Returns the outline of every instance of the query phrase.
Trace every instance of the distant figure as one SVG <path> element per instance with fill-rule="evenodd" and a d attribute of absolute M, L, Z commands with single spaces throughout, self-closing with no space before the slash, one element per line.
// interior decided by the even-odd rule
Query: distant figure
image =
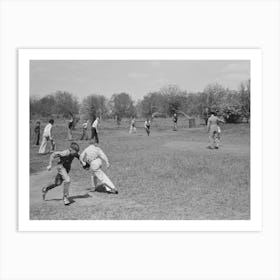
<path fill-rule="evenodd" d="M 129 129 L 129 134 L 134 133 L 136 133 L 135 118 L 133 117 L 131 121 L 130 130 Z"/>
<path fill-rule="evenodd" d="M 68 123 L 68 140 L 72 141 L 71 140 L 73 139 L 72 132 L 72 131 L 74 127 L 74 118 L 72 113 L 70 113 L 70 119 Z"/>
<path fill-rule="evenodd" d="M 82 125 L 82 135 L 80 140 L 85 140 L 83 139 L 88 140 L 88 135 L 87 131 L 88 121 L 84 121 L 84 123 Z"/>
<path fill-rule="evenodd" d="M 144 124 L 145 129 L 148 136 L 150 135 L 150 131 L 151 121 L 148 119 L 147 119 Z"/>
<path fill-rule="evenodd" d="M 176 131 L 177 131 L 177 124 L 178 118 L 176 113 L 174 113 L 173 118 L 173 124 L 174 122 L 173 130 Z"/>
<path fill-rule="evenodd" d="M 48 141 L 50 141 L 51 145 L 51 149 L 50 152 L 53 152 L 55 149 L 55 145 L 54 140 L 52 136 L 52 129 L 54 122 L 54 120 L 52 119 L 50 119 L 49 122 L 44 129 L 42 141 L 41 145 L 39 149 L 39 154 L 46 154 L 47 152 L 46 150 Z"/>
<path fill-rule="evenodd" d="M 91 139 L 95 139 L 95 140 L 98 145 L 99 142 L 98 133 L 99 119 L 100 121 L 99 117 L 97 117 L 94 122 L 93 122 L 91 131 L 92 131 Z"/>
<path fill-rule="evenodd" d="M 225 122 L 217 117 L 215 112 L 211 112 L 211 114 L 207 122 L 207 131 L 209 134 L 210 145 L 209 148 L 214 149 L 218 149 L 219 147 L 220 141 L 219 139 L 221 131 L 218 125 L 220 122 L 223 123 Z"/>
<path fill-rule="evenodd" d="M 40 140 L 40 121 L 37 121 L 35 127 L 34 131 L 35 135 L 35 145 L 37 145 L 38 147 Z"/>

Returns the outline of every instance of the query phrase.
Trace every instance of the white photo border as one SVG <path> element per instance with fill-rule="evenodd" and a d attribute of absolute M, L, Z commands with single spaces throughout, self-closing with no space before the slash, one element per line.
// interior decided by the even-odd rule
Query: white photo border
<path fill-rule="evenodd" d="M 18 146 L 19 155 L 18 160 L 19 169 L 18 180 L 18 231 L 96 231 L 100 232 L 109 231 L 164 231 L 168 232 L 172 231 L 262 231 L 262 225 L 262 112 L 262 53 L 261 49 L 185 49 L 181 48 L 165 49 L 137 49 L 132 48 L 128 49 L 18 49 L 18 124 L 19 129 L 18 133 L 19 137 Z M 24 129 L 30 118 L 29 105 L 29 100 L 30 93 L 29 88 L 30 60 L 250 60 L 251 90 L 251 106 L 250 177 L 250 220 L 168 220 L 164 221 L 154 220 L 127 221 L 119 220 L 30 220 L 29 190 L 30 186 L 29 182 L 30 178 L 29 165 L 29 145 L 29 130 Z"/>

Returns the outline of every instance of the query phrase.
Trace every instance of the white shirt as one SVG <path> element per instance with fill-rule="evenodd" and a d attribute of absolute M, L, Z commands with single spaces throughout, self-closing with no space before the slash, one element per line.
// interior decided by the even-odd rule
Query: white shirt
<path fill-rule="evenodd" d="M 93 144 L 89 146 L 81 153 L 80 157 L 80 161 L 83 162 L 89 162 L 89 163 L 98 158 L 100 158 L 106 162 L 107 165 L 109 162 L 107 157 L 104 153 L 100 148 L 95 146 Z"/>
<path fill-rule="evenodd" d="M 93 122 L 92 127 L 97 129 L 99 122 L 99 120 L 97 119 Z"/>
<path fill-rule="evenodd" d="M 48 123 L 44 129 L 43 136 L 44 137 L 50 137 L 51 139 L 51 134 L 52 124 L 50 123 Z"/>
<path fill-rule="evenodd" d="M 150 126 L 151 125 L 150 121 L 145 121 L 144 126 L 145 127 Z"/>

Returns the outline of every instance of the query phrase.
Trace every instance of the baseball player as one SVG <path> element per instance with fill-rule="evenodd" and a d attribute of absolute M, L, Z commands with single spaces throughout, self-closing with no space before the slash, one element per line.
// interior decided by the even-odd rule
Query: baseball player
<path fill-rule="evenodd" d="M 97 180 L 99 180 L 105 187 L 107 192 L 115 194 L 119 194 L 115 186 L 105 173 L 101 170 L 102 164 L 102 159 L 106 164 L 108 169 L 110 166 L 110 164 L 108 159 L 104 152 L 98 147 L 94 145 L 96 141 L 92 140 L 91 139 L 90 145 L 82 152 L 80 156 L 80 160 L 82 164 L 85 169 L 90 169 L 91 173 L 91 180 L 92 190 L 95 190 L 97 186 Z"/>
<path fill-rule="evenodd" d="M 129 134 L 134 133 L 136 133 L 135 118 L 132 118 L 130 127 Z"/>
<path fill-rule="evenodd" d="M 40 125 L 40 121 L 37 121 L 35 127 L 34 131 L 35 137 L 35 145 L 39 146 L 40 136 L 40 129 L 41 131 Z"/>
<path fill-rule="evenodd" d="M 62 184 L 63 182 L 63 199 L 64 205 L 70 205 L 69 196 L 70 178 L 69 174 L 71 167 L 72 162 L 74 158 L 80 159 L 79 158 L 79 145 L 73 141 L 70 145 L 69 149 L 67 149 L 63 151 L 58 151 L 51 154 L 49 164 L 47 167 L 47 170 L 50 171 L 52 167 L 52 163 L 54 159 L 58 158 L 59 160 L 57 167 L 58 172 L 55 178 L 55 182 L 54 183 L 42 188 L 42 195 L 44 201 L 48 191 Z"/>
<path fill-rule="evenodd" d="M 148 136 L 150 135 L 150 131 L 151 121 L 148 119 L 147 119 L 144 124 L 144 126 Z"/>
<path fill-rule="evenodd" d="M 173 130 L 176 131 L 177 131 L 177 124 L 178 118 L 176 113 L 174 113 L 173 118 L 173 124 L 174 122 Z"/>
<path fill-rule="evenodd" d="M 98 128 L 100 119 L 98 116 L 92 124 L 92 132 L 91 139 L 95 139 L 95 140 L 97 144 L 99 143 L 98 132 Z"/>
<path fill-rule="evenodd" d="M 84 121 L 84 123 L 82 125 L 82 130 L 83 128 L 81 139 L 79 140 L 85 140 L 83 139 L 88 140 L 88 132 L 87 134 L 88 121 Z"/>
<path fill-rule="evenodd" d="M 48 141 L 52 142 L 51 143 L 51 148 L 50 152 L 53 152 L 55 149 L 55 144 L 54 140 L 52 136 L 52 129 L 54 122 L 54 120 L 52 119 L 50 119 L 49 122 L 44 129 L 42 141 L 41 145 L 39 149 L 39 154 L 44 154 L 48 153 L 46 151 Z"/>
<path fill-rule="evenodd" d="M 223 123 L 225 122 L 217 117 L 215 112 L 211 112 L 211 116 L 208 118 L 207 125 L 207 132 L 209 133 L 210 147 L 212 149 L 218 149 L 219 147 L 219 145 L 220 129 L 218 125 L 220 122 Z"/>
<path fill-rule="evenodd" d="M 72 113 L 70 111 L 70 119 L 68 123 L 68 139 L 70 142 L 73 138 L 72 132 L 74 125 L 74 117 Z"/>

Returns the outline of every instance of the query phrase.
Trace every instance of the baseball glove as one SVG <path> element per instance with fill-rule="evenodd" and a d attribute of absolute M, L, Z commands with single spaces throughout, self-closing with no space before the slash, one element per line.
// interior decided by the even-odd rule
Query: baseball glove
<path fill-rule="evenodd" d="M 86 170 L 88 170 L 90 168 L 90 164 L 89 163 L 85 163 L 87 164 L 82 167 Z"/>

